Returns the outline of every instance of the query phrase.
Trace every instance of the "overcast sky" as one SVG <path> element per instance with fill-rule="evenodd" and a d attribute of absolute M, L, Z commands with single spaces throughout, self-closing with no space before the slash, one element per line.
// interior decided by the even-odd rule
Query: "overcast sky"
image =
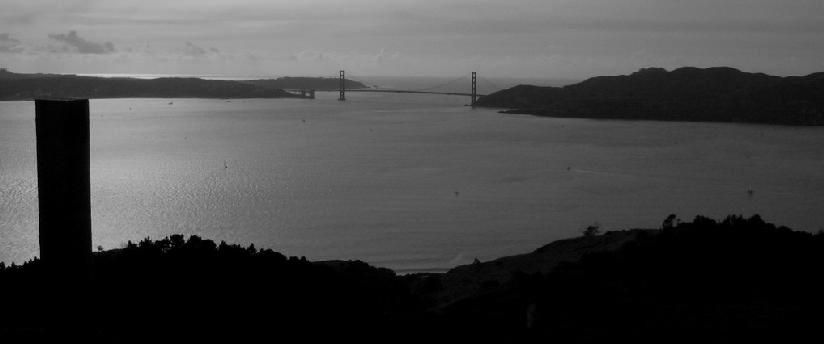
<path fill-rule="evenodd" d="M 486 76 L 572 78 L 629 73 L 642 67 L 725 66 L 782 75 L 800 75 L 824 70 L 824 0 L 389 0 L 141 0 L 137 1 L 89 0 L 0 0 L 0 65 L 23 72 L 245 75 L 335 75 L 340 68 L 354 75 L 432 75 L 455 76 L 477 71 Z"/>

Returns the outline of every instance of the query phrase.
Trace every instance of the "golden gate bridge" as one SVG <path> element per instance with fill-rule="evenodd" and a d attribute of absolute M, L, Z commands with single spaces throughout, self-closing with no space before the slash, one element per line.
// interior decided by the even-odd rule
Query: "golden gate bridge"
<path fill-rule="evenodd" d="M 479 79 L 476 71 L 471 73 L 471 81 L 470 92 L 438 91 L 436 89 L 452 84 L 459 80 L 466 79 L 465 75 L 434 86 L 421 89 L 404 89 L 382 88 L 346 88 L 346 81 L 358 81 L 351 79 L 346 79 L 346 73 L 342 69 L 339 74 L 339 85 L 337 89 L 287 89 L 286 91 L 301 95 L 306 98 L 315 98 L 315 92 L 339 92 L 339 101 L 346 101 L 346 93 L 358 93 L 362 92 L 377 93 L 397 93 L 420 94 L 433 94 L 442 95 L 465 96 L 470 97 L 471 101 L 470 105 L 475 105 L 478 98 L 485 95 L 479 94 L 477 90 L 477 83 Z M 499 88 L 490 81 L 483 79 L 495 88 Z"/>

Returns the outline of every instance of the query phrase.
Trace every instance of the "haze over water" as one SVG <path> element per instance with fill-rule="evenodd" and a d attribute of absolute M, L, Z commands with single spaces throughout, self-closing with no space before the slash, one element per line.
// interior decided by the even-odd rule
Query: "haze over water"
<path fill-rule="evenodd" d="M 314 260 L 357 259 L 399 271 L 431 271 L 533 250 L 553 240 L 579 235 L 583 228 L 598 221 L 605 230 L 658 226 L 670 212 L 689 220 L 696 214 L 719 217 L 729 214 L 761 214 L 766 220 L 797 229 L 814 231 L 824 227 L 824 178 L 824 128 L 733 124 L 557 119 L 498 114 L 495 110 L 466 108 L 467 98 L 450 96 L 389 94 L 347 94 L 348 102 L 337 102 L 337 93 L 320 93 L 317 100 L 275 99 L 224 100 L 208 99 L 117 99 L 91 100 L 93 245 L 110 249 L 148 236 L 157 239 L 173 233 L 194 234 L 213 240 L 255 245 Z M 19 263 L 37 255 L 37 192 L 33 102 L 0 102 L 0 261 Z"/>

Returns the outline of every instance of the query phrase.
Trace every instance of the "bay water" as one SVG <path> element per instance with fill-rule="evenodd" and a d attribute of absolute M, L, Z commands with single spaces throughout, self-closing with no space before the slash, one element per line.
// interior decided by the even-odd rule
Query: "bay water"
<path fill-rule="evenodd" d="M 580 235 L 583 229 L 596 223 L 604 230 L 658 227 L 671 212 L 686 220 L 698 214 L 719 218 L 728 214 L 761 214 L 765 220 L 807 231 L 824 230 L 824 128 L 737 124 L 559 119 L 500 114 L 495 110 L 466 107 L 467 98 L 441 95 L 349 93 L 346 102 L 336 101 L 337 93 L 318 93 L 318 99 L 104 99 L 91 101 L 91 169 L 93 245 L 109 249 L 148 237 L 155 239 L 177 233 L 265 248 L 313 260 L 358 259 L 400 272 L 441 271 L 462 264 L 530 251 L 554 240 Z M 19 263 L 38 255 L 37 235 L 38 221 L 34 102 L 0 102 L 0 261 Z"/>

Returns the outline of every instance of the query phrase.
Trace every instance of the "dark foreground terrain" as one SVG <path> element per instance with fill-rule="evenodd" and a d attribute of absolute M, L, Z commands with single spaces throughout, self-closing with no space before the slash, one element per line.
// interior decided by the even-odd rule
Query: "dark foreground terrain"
<path fill-rule="evenodd" d="M 671 215 L 659 229 L 595 233 L 594 229 L 579 238 L 554 242 L 531 253 L 458 267 L 444 274 L 400 275 L 356 261 L 312 262 L 274 252 L 176 235 L 157 241 L 146 240 L 94 255 L 94 271 L 89 283 L 77 285 L 43 276 L 39 260 L 0 269 L 0 291 L 3 297 L 0 337 L 26 340 L 79 338 L 104 342 L 201 342 L 205 341 L 254 342 L 452 342 L 558 342 L 742 342 L 756 339 L 790 343 L 808 337 L 807 342 L 817 342 L 823 337 L 818 328 L 824 317 L 824 236 L 777 227 L 760 219 L 731 216 L 720 222 L 698 216 L 691 222 L 681 222 Z"/>
<path fill-rule="evenodd" d="M 285 91 L 283 89 L 337 89 L 339 82 L 337 78 L 287 77 L 268 80 L 208 80 L 197 78 L 185 78 L 171 77 L 152 79 L 114 78 L 53 74 L 29 74 L 15 73 L 5 70 L 0 70 L 0 100 L 29 100 L 39 98 L 78 98 L 82 99 L 99 98 L 297 98 L 301 96 Z M 346 88 L 362 88 L 367 87 L 359 82 L 346 80 Z"/>
<path fill-rule="evenodd" d="M 739 122 L 791 125 L 824 125 L 824 73 L 816 73 L 805 76 L 784 77 L 772 76 L 761 73 L 747 73 L 732 68 L 721 67 L 704 69 L 696 68 L 681 68 L 671 71 L 660 68 L 647 68 L 627 76 L 602 76 L 592 78 L 577 84 L 560 87 L 544 87 L 521 85 L 485 96 L 479 99 L 477 106 L 509 108 L 506 112 L 552 117 L 574 117 L 600 119 L 624 119 L 680 121 Z"/>

